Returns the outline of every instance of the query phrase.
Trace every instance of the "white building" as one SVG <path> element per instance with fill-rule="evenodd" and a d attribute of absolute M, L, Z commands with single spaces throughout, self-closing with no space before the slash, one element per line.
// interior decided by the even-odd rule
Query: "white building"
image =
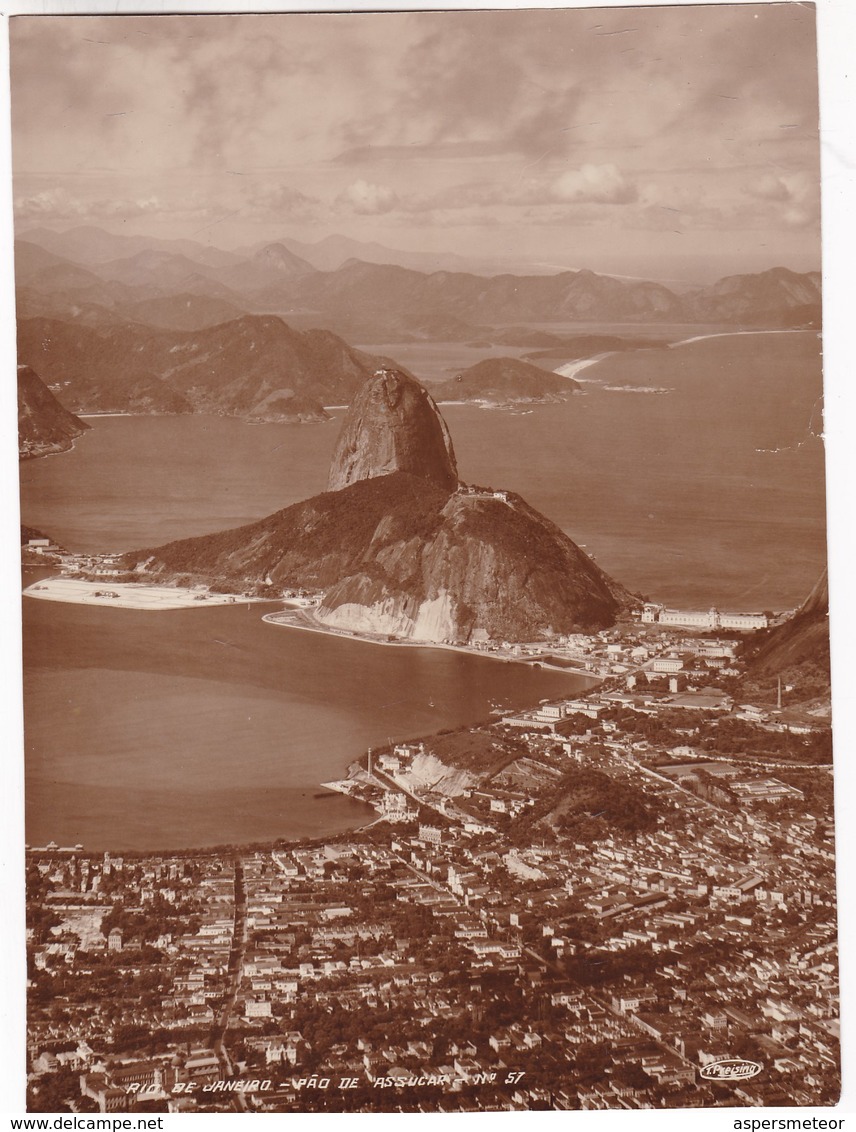
<path fill-rule="evenodd" d="M 662 625 L 708 630 L 719 629 L 734 629 L 742 631 L 762 629 L 768 627 L 768 617 L 763 613 L 724 613 L 714 608 L 704 611 L 692 611 L 668 609 L 656 603 L 645 603 L 640 620 L 647 623 L 658 623 Z"/>

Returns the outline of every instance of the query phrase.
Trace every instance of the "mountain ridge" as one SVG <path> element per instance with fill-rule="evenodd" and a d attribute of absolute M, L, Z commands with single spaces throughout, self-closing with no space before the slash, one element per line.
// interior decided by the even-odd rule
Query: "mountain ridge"
<path fill-rule="evenodd" d="M 326 420 L 324 405 L 348 402 L 360 385 L 385 360 L 355 349 L 329 330 L 296 331 L 277 316 L 242 314 L 239 318 L 194 331 L 158 329 L 122 322 L 96 328 L 49 319 L 21 319 L 18 326 L 18 358 L 61 386 L 60 401 L 73 412 L 218 412 L 260 420 Z"/>
<path fill-rule="evenodd" d="M 756 276 L 733 276 L 724 289 L 717 284 L 680 295 L 653 281 L 622 280 L 585 269 L 548 275 L 477 275 L 472 273 L 441 271 L 428 274 L 402 267 L 351 260 L 335 271 L 315 273 L 257 292 L 253 300 L 261 306 L 306 306 L 347 336 L 367 341 L 392 341 L 397 334 L 409 334 L 427 322 L 452 320 L 473 328 L 528 323 L 599 322 L 631 326 L 647 322 L 724 323 L 743 326 L 791 326 L 790 312 L 799 311 L 798 325 L 819 326 L 821 297 L 818 273 L 798 274 L 779 267 Z"/>
<path fill-rule="evenodd" d="M 631 324 L 649 321 L 723 322 L 756 325 L 818 325 L 820 317 L 820 273 L 798 273 L 777 265 L 763 272 L 725 276 L 709 286 L 676 292 L 656 281 L 596 273 L 586 268 L 543 274 L 512 273 L 504 269 L 484 274 L 444 267 L 433 271 L 347 256 L 333 269 L 321 270 L 294 249 L 317 246 L 286 239 L 260 245 L 244 254 L 221 252 L 193 241 L 115 237 L 95 229 L 75 229 L 63 234 L 30 228 L 18 239 L 31 249 L 19 257 L 19 285 L 110 304 L 104 282 L 139 289 L 126 297 L 140 299 L 163 297 L 177 290 L 212 295 L 254 312 L 313 312 L 336 331 L 366 341 L 391 341 L 396 334 L 418 333 L 420 327 L 454 320 L 463 328 L 531 322 L 593 321 Z M 338 251 L 383 253 L 383 246 L 330 237 Z M 36 270 L 34 246 L 63 258 L 62 264 L 43 261 Z"/>
<path fill-rule="evenodd" d="M 773 702 L 777 697 L 779 679 L 786 688 L 786 702 L 793 703 L 813 702 L 812 713 L 825 714 L 829 712 L 831 691 L 830 672 L 829 611 L 828 573 L 825 569 L 800 607 L 787 619 L 772 629 L 756 634 L 743 651 L 746 670 L 742 683 L 744 690 Z"/>

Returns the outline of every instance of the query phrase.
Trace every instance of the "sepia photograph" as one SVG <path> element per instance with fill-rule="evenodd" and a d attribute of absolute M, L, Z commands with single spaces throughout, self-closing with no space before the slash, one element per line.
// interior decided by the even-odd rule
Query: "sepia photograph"
<path fill-rule="evenodd" d="M 26 902 L 26 1048 L 20 1092 L 29 1113 L 79 1114 L 453 1113 L 835 1108 L 841 1095 L 838 926 L 827 545 L 818 22 L 814 4 L 786 2 L 407 11 L 13 15 L 8 19 L 19 462 L 23 737 L 21 883 Z"/>

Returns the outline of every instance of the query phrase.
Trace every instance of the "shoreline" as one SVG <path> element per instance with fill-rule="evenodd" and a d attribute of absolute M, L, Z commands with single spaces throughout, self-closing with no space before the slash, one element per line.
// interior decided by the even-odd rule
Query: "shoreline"
<path fill-rule="evenodd" d="M 65 454 L 74 450 L 76 441 L 86 434 L 90 430 L 86 429 L 76 434 L 75 436 L 60 444 L 55 445 L 42 451 L 19 452 L 18 458 L 19 464 L 38 459 L 45 459 L 49 457 Z"/>
<path fill-rule="evenodd" d="M 143 858 L 154 855 L 179 856 L 212 856 L 224 851 L 249 851 L 255 848 L 291 847 L 343 843 L 384 819 L 369 802 L 347 791 L 333 788 L 332 782 L 348 782 L 348 769 L 363 757 L 364 751 L 350 751 L 340 769 L 331 776 L 328 770 L 323 781 L 317 781 L 312 789 L 324 794 L 323 802 L 338 797 L 363 808 L 363 813 L 354 816 L 353 824 L 331 832 L 315 832 L 293 835 L 279 835 L 254 841 L 250 838 L 194 843 L 188 846 L 171 847 L 162 843 L 157 847 L 127 848 L 119 840 L 105 844 L 108 851 L 132 858 Z M 282 628 L 298 628 L 331 636 L 337 636 L 363 643 L 397 645 L 414 648 L 436 648 L 509 663 L 535 665 L 525 658 L 498 655 L 464 647 L 440 643 L 364 638 L 311 623 L 311 613 L 298 607 L 266 612 L 258 619 L 276 625 L 276 616 L 292 616 L 297 623 L 279 623 Z M 100 856 L 104 847 L 92 848 L 87 844 L 86 837 L 75 834 L 61 834 L 52 838 L 61 847 L 52 852 L 59 857 L 66 846 L 83 855 Z M 596 691 L 602 679 L 590 674 L 552 666 L 536 661 L 546 671 L 586 677 L 586 686 L 563 694 L 572 696 L 586 696 Z M 39 591 L 32 596 L 45 600 L 59 600 L 89 606 L 120 607 L 116 599 L 97 599 L 90 601 L 55 597 Z M 53 581 L 91 588 L 100 588 L 99 583 L 79 582 L 75 579 L 45 579 L 35 585 Z M 222 605 L 225 601 L 186 601 L 183 608 Z M 47 834 L 38 845 L 28 843 L 27 852 L 33 854 L 47 850 Z M 118 589 L 119 582 L 112 587 L 108 581 L 100 584 L 106 589 Z M 269 599 L 255 598 L 255 603 L 271 604 Z M 479 721 L 471 719 L 460 726 L 469 727 Z M 145 608 L 168 608 L 149 604 Z M 75 849 L 77 841 L 83 846 L 82 850 Z M 155 588 L 139 585 L 140 590 Z M 170 587 L 157 587 L 164 591 Z M 317 794 L 312 797 L 322 801 Z"/>
<path fill-rule="evenodd" d="M 252 597 L 138 582 L 114 582 L 109 578 L 99 581 L 54 576 L 36 581 L 22 590 L 22 596 L 38 600 L 106 608 L 163 612 L 189 608 L 200 609 L 229 605 L 272 604 L 282 602 L 279 598 Z M 274 626 L 318 633 L 326 636 L 370 645 L 444 650 L 484 659 L 542 669 L 589 680 L 596 686 L 604 678 L 591 672 L 568 665 L 551 664 L 543 655 L 525 656 L 508 655 L 450 643 L 386 637 L 326 626 L 319 622 L 306 607 L 291 606 L 262 614 L 261 620 Z M 545 652 L 551 647 L 544 643 Z"/>
<path fill-rule="evenodd" d="M 563 364 L 553 371 L 555 373 L 570 380 L 578 380 L 578 375 L 582 371 L 599 363 L 611 356 L 618 353 L 624 353 L 624 351 L 609 351 L 594 356 L 590 358 L 573 361 Z M 583 379 L 588 384 L 592 379 Z"/>
<path fill-rule="evenodd" d="M 561 365 L 552 371 L 558 375 L 573 380 L 581 380 L 585 383 L 599 384 L 594 378 L 579 379 L 578 374 L 612 356 L 621 355 L 631 355 L 637 351 L 612 350 L 584 359 L 578 359 Z M 670 350 L 696 342 L 723 337 L 766 334 L 797 333 L 805 333 L 811 331 L 792 328 L 763 329 L 715 332 L 708 334 L 697 335 L 667 344 L 665 349 Z"/>
<path fill-rule="evenodd" d="M 709 334 L 698 335 L 669 344 L 667 348 L 671 349 L 695 342 L 714 338 L 766 334 L 778 334 L 783 333 L 788 334 L 813 332 L 809 329 L 789 328 L 783 328 L 760 329 L 720 332 Z"/>
<path fill-rule="evenodd" d="M 378 636 L 324 626 L 305 610 L 294 609 L 263 614 L 261 620 L 274 626 L 312 632 L 365 644 L 395 647 L 435 649 L 455 652 L 478 658 L 499 661 L 505 663 L 526 665 L 531 668 L 538 667 L 553 672 L 591 680 L 594 685 L 601 683 L 603 678 L 593 673 L 567 666 L 552 665 L 539 657 L 524 657 L 503 655 L 466 646 L 440 642 L 422 641 L 403 638 L 386 639 Z M 291 614 L 295 620 L 283 620 Z M 302 622 L 296 619 L 302 615 Z"/>

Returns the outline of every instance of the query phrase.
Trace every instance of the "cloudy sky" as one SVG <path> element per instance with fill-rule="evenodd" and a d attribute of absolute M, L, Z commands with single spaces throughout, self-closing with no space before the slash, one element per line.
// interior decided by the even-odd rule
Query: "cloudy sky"
<path fill-rule="evenodd" d="M 335 232 L 411 250 L 446 250 L 666 278 L 698 278 L 783 264 L 801 270 L 819 267 L 817 96 L 814 12 L 810 4 L 776 4 L 483 12 L 225 16 L 16 17 L 11 20 L 12 106 L 17 226 L 94 224 L 117 231 L 197 238 L 229 248 L 288 235 L 312 242 Z"/>

